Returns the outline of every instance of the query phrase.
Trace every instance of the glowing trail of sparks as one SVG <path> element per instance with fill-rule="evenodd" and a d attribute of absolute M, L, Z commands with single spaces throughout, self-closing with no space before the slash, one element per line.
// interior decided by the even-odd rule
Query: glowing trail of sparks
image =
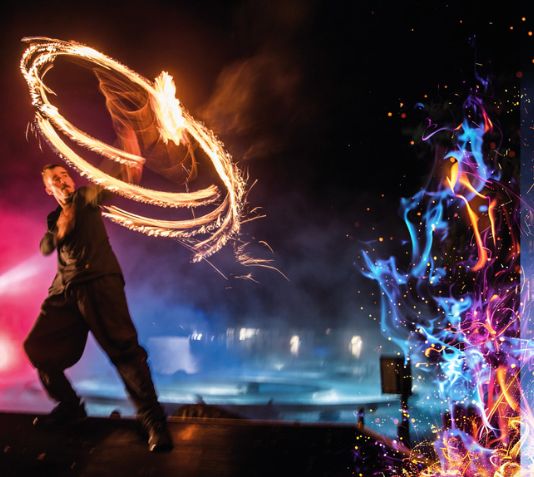
<path fill-rule="evenodd" d="M 201 216 L 186 220 L 159 220 L 139 215 L 114 207 L 105 207 L 105 216 L 117 223 L 130 229 L 149 235 L 176 238 L 194 252 L 193 261 L 198 261 L 218 252 L 229 240 L 238 237 L 243 214 L 245 191 L 245 182 L 230 155 L 211 131 L 194 119 L 183 109 L 175 95 L 176 89 L 172 77 L 164 71 L 152 82 L 115 60 L 94 49 L 80 43 L 47 38 L 25 38 L 30 44 L 21 58 L 21 70 L 27 82 L 32 102 L 36 110 L 35 123 L 39 131 L 63 159 L 80 173 L 99 186 L 132 200 L 161 207 L 188 208 L 203 206 L 218 201 L 219 189 L 214 185 L 192 192 L 174 193 L 149 189 L 117 179 L 99 170 L 78 154 L 65 142 L 65 138 L 106 158 L 140 171 L 147 160 L 141 155 L 110 146 L 80 130 L 67 120 L 48 99 L 54 92 L 44 83 L 44 78 L 58 57 L 76 58 L 101 68 L 106 72 L 122 78 L 141 90 L 148 96 L 151 112 L 156 118 L 159 136 L 165 145 L 170 142 L 190 148 L 190 141 L 194 139 L 210 160 L 226 190 L 223 200 L 215 209 Z"/>

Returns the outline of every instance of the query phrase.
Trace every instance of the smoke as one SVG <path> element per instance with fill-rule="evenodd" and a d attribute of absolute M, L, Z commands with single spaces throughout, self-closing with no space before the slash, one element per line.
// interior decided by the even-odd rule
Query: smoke
<path fill-rule="evenodd" d="M 224 280 L 207 262 L 191 264 L 186 250 L 171 240 L 160 240 L 155 243 L 151 237 L 136 236 L 113 225 L 107 227 L 126 277 L 127 292 L 134 319 L 144 336 L 177 333 L 181 330 L 224 331 L 226 327 L 295 328 L 323 330 L 328 327 L 344 327 L 362 330 L 375 327 L 370 315 L 374 298 L 368 292 L 367 280 L 359 274 L 356 264 L 358 244 L 350 233 L 352 225 L 346 217 L 334 215 L 322 210 L 310 209 L 305 198 L 289 194 L 269 204 L 272 216 L 269 220 L 257 221 L 247 225 L 252 236 L 271 236 L 270 244 L 274 251 L 273 258 L 289 280 L 274 272 L 257 268 L 252 270 L 256 281 L 237 279 L 244 271 L 237 267 L 231 250 L 223 250 L 209 260 L 229 278 Z"/>
<path fill-rule="evenodd" d="M 244 160 L 267 158 L 283 149 L 291 137 L 291 133 L 298 128 L 309 107 L 301 91 L 303 76 L 303 58 L 299 49 L 299 37 L 307 30 L 313 12 L 309 5 L 293 1 L 288 2 L 277 1 L 273 2 L 247 2 L 235 13 L 236 39 L 246 45 L 247 54 L 223 67 L 217 79 L 212 95 L 199 112 L 200 117 L 219 135 L 231 144 L 235 157 Z"/>
<path fill-rule="evenodd" d="M 300 77 L 300 73 L 297 66 L 273 52 L 262 52 L 253 57 L 236 62 L 226 67 L 219 76 L 214 93 L 200 113 L 201 117 L 221 136 L 230 137 L 230 142 L 238 142 L 244 145 L 236 156 L 243 160 L 266 157 L 279 151 L 285 145 L 286 133 L 285 128 L 294 121 L 297 107 L 297 93 Z"/>

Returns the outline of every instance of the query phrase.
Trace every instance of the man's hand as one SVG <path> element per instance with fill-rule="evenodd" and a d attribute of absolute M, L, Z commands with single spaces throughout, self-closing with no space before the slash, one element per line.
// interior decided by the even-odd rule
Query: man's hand
<path fill-rule="evenodd" d="M 73 228 L 75 223 L 75 219 L 74 208 L 72 204 L 66 204 L 63 208 L 60 214 L 56 223 L 57 229 L 56 236 L 58 240 L 62 240 Z"/>

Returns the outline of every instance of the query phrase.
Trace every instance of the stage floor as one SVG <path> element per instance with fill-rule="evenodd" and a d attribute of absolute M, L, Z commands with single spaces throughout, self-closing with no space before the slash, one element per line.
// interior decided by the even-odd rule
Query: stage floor
<path fill-rule="evenodd" d="M 275 475 L 340 477 L 356 475 L 394 475 L 393 470 L 399 470 L 406 455 L 389 447 L 388 443 L 353 426 L 325 424 L 306 424 L 228 419 L 170 418 L 170 429 L 175 442 L 175 450 L 165 454 L 150 454 L 135 420 L 129 419 L 91 418 L 76 427 L 53 431 L 35 430 L 32 425 L 33 414 L 0 413 L 0 476 L 5 477 L 83 476 L 88 477 L 126 476 L 235 477 L 271 476 Z"/>

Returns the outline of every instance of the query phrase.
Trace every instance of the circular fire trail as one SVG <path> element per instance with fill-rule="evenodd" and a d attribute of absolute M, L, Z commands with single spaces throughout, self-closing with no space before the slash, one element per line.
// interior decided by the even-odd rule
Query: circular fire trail
<path fill-rule="evenodd" d="M 196 174 L 194 149 L 199 147 L 208 157 L 225 189 L 224 198 L 214 209 L 202 215 L 184 220 L 161 220 L 138 215 L 113 206 L 104 207 L 104 215 L 122 226 L 148 235 L 174 238 L 193 251 L 193 261 L 197 262 L 215 253 L 230 240 L 238 236 L 242 219 L 246 184 L 230 155 L 211 131 L 188 114 L 175 95 L 175 86 L 172 76 L 163 71 L 154 81 L 150 81 L 117 61 L 88 46 L 72 41 L 34 37 L 22 39 L 30 44 L 21 58 L 21 70 L 27 82 L 35 112 L 35 123 L 39 131 L 60 157 L 83 176 L 104 189 L 135 201 L 160 207 L 191 208 L 213 204 L 220 198 L 219 188 L 214 185 L 195 191 L 171 192 L 148 189 L 136 184 L 132 178 L 140 179 L 142 169 L 147 160 L 142 154 L 139 141 L 146 145 L 146 139 L 138 140 L 140 114 L 150 117 L 153 131 L 151 142 L 176 149 L 180 146 L 186 149 L 190 166 L 188 170 L 178 161 L 171 165 L 175 169 L 186 170 L 189 179 Z M 49 96 L 56 94 L 44 83 L 45 76 L 58 57 L 68 57 L 84 61 L 93 66 L 123 148 L 114 147 L 90 136 L 63 117 L 58 108 L 50 102 Z M 67 138 L 74 143 L 129 169 L 129 181 L 123 181 L 104 172 L 76 153 L 66 142 Z M 136 91 L 141 93 L 144 104 L 132 122 L 132 112 L 125 109 L 124 104 L 135 99 Z"/>

